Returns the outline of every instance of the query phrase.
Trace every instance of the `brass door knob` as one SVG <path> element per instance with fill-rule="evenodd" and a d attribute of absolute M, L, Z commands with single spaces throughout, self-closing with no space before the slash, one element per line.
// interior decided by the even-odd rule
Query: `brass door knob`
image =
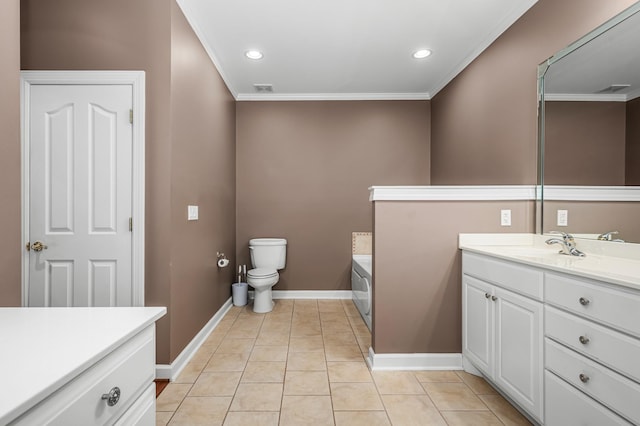
<path fill-rule="evenodd" d="M 39 252 L 43 250 L 48 248 L 46 245 L 39 241 L 34 242 L 36 243 L 31 244 L 31 250 L 36 251 L 34 252 Z"/>

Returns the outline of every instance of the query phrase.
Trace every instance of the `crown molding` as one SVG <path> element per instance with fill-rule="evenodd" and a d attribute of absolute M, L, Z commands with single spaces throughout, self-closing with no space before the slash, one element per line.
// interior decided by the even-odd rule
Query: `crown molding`
<path fill-rule="evenodd" d="M 255 94 L 241 93 L 236 96 L 236 101 L 351 101 L 374 100 L 431 100 L 430 93 L 306 93 L 292 94 L 294 93 L 284 94 L 273 93 L 265 94 Z"/>

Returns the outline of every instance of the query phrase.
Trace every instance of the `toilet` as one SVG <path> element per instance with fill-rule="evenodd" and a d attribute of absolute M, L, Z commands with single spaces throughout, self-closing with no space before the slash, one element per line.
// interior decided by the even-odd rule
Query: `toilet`
<path fill-rule="evenodd" d="M 254 298 L 253 311 L 257 313 L 266 313 L 272 311 L 274 304 L 272 298 L 272 287 L 278 282 L 279 278 L 278 270 L 284 269 L 286 261 L 286 250 L 287 240 L 279 238 L 257 238 L 249 240 L 249 245 L 251 261 L 254 268 L 247 272 L 247 282 L 254 290 Z"/>

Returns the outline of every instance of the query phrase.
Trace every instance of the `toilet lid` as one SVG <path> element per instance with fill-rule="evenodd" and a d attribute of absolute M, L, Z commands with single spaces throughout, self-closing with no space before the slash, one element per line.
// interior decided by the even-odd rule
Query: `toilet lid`
<path fill-rule="evenodd" d="M 277 270 L 273 269 L 265 268 L 254 268 L 256 269 L 252 269 L 247 272 L 247 276 L 257 278 L 264 278 L 271 277 L 279 275 L 278 274 Z"/>

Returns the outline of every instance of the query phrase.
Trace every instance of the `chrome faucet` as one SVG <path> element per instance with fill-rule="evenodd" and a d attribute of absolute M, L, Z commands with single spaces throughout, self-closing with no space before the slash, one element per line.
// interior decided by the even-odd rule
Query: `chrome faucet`
<path fill-rule="evenodd" d="M 624 240 L 618 239 L 613 239 L 612 235 L 616 235 L 620 233 L 617 231 L 611 231 L 599 235 L 596 240 L 604 241 L 623 242 L 624 242 Z"/>
<path fill-rule="evenodd" d="M 558 252 L 562 254 L 580 257 L 585 257 L 585 254 L 577 249 L 574 238 L 571 234 L 556 231 L 552 231 L 551 234 L 556 234 L 561 235 L 561 238 L 551 238 L 545 241 L 548 245 L 556 244 L 560 244 L 562 249 Z"/>

